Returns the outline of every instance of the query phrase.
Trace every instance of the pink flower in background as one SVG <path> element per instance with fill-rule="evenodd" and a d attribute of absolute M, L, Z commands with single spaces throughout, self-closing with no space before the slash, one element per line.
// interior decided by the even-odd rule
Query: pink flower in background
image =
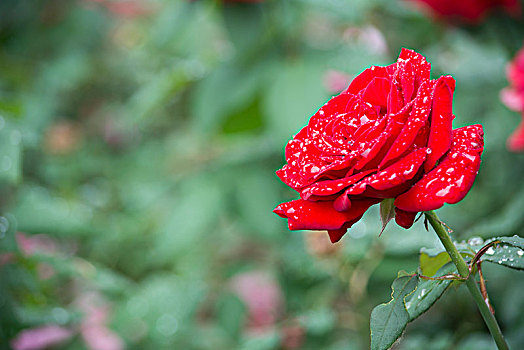
<path fill-rule="evenodd" d="M 39 350 L 44 349 L 61 344 L 69 339 L 73 336 L 73 332 L 66 328 L 53 325 L 49 325 L 41 327 L 23 330 L 11 341 L 11 345 L 14 350 Z"/>
<path fill-rule="evenodd" d="M 75 302 L 80 310 L 84 313 L 84 318 L 80 326 L 80 333 L 88 349 L 93 350 L 119 350 L 124 349 L 125 345 L 120 336 L 111 330 L 108 326 L 110 310 L 109 305 L 98 292 L 85 292 L 79 296 Z"/>
<path fill-rule="evenodd" d="M 51 237 L 47 235 L 43 234 L 32 235 L 19 232 L 16 235 L 16 240 L 18 244 L 19 249 L 24 255 L 29 256 L 36 254 L 55 255 L 58 250 L 58 245 L 56 241 Z"/>
<path fill-rule="evenodd" d="M 255 331 L 263 330 L 267 327 L 272 326 L 276 321 L 279 315 L 283 305 L 283 298 L 281 290 L 276 281 L 269 275 L 263 272 L 252 271 L 236 275 L 231 282 L 231 287 L 234 292 L 245 304 L 248 310 L 248 328 Z"/>
<path fill-rule="evenodd" d="M 346 88 L 350 81 L 352 77 L 350 75 L 340 71 L 330 69 L 332 70 L 327 70 L 324 74 L 323 78 L 325 89 L 331 93 L 339 93 Z"/>
<path fill-rule="evenodd" d="M 133 18 L 145 16 L 153 12 L 151 8 L 147 5 L 145 1 L 141 0 L 83 0 L 87 2 L 98 3 L 105 7 L 108 11 L 115 15 L 119 17 L 126 18 Z"/>
<path fill-rule="evenodd" d="M 437 17 L 456 18 L 471 22 L 477 22 L 483 18 L 487 13 L 489 11 L 497 7 L 502 8 L 507 12 L 511 14 L 520 14 L 520 6 L 517 0 L 407 0 L 421 5 L 420 6 L 428 10 Z"/>
<path fill-rule="evenodd" d="M 503 103 L 511 110 L 521 113 L 521 122 L 517 128 L 508 139 L 507 146 L 511 151 L 518 152 L 524 151 L 524 47 L 517 54 L 512 62 L 509 63 L 507 67 L 507 78 L 510 83 L 510 86 L 502 90 L 500 96 Z"/>

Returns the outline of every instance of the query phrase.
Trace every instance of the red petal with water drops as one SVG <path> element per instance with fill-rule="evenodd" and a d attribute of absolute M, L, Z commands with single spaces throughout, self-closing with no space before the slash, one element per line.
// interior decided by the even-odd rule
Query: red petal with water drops
<path fill-rule="evenodd" d="M 432 98 L 431 93 L 433 89 L 433 82 L 424 82 L 419 90 L 410 115 L 406 123 L 403 128 L 379 166 L 380 168 L 388 165 L 407 151 L 415 139 L 419 131 L 425 124 L 429 116 Z"/>
<path fill-rule="evenodd" d="M 393 114 L 394 114 L 401 110 L 404 105 L 401 97 L 401 93 L 400 91 L 395 84 L 391 84 L 391 87 L 389 95 L 388 94 L 387 109 L 388 113 Z"/>
<path fill-rule="evenodd" d="M 417 214 L 419 214 L 417 212 L 413 212 L 405 211 L 401 209 L 395 207 L 395 220 L 398 225 L 406 229 L 409 229 L 413 224 Z"/>
<path fill-rule="evenodd" d="M 365 89 L 372 80 L 377 77 L 384 78 L 389 77 L 388 68 L 389 67 L 373 66 L 364 71 L 354 78 L 348 87 L 344 92 L 356 95 Z"/>
<path fill-rule="evenodd" d="M 393 188 L 412 179 L 417 173 L 426 158 L 427 152 L 427 148 L 422 148 L 411 153 L 399 161 L 385 169 L 375 174 L 368 177 L 363 181 L 347 190 L 347 193 L 351 195 L 355 195 L 363 193 L 367 185 L 370 186 L 376 190 L 385 190 Z"/>
<path fill-rule="evenodd" d="M 410 49 L 402 48 L 401 52 L 399 55 L 399 61 L 405 60 L 409 60 L 413 67 L 413 71 L 414 71 L 418 81 L 421 83 L 426 80 L 429 80 L 430 77 L 431 65 L 426 59 L 425 57 L 418 53 Z M 419 87 L 415 86 L 415 89 Z"/>
<path fill-rule="evenodd" d="M 453 94 L 455 83 L 454 79 L 450 76 L 443 76 L 438 79 L 434 92 L 430 131 L 428 142 L 428 146 L 431 150 L 424 167 L 426 172 L 430 171 L 441 157 L 449 150 L 452 140 L 452 122 L 453 118 L 452 111 Z"/>
<path fill-rule="evenodd" d="M 398 162 L 392 165 L 384 170 L 367 177 L 348 189 L 334 201 L 334 208 L 338 211 L 343 211 L 349 209 L 352 205 L 352 201 L 349 196 L 358 196 L 363 195 L 375 198 L 392 198 L 407 190 L 410 186 L 409 182 L 416 176 L 425 160 L 427 155 L 426 148 L 422 148 L 412 153 L 411 153 Z"/>
<path fill-rule="evenodd" d="M 370 103 L 373 105 L 387 107 L 387 98 L 389 93 L 391 89 L 391 83 L 389 79 L 376 77 L 370 82 L 364 91 L 362 95 L 362 101 Z"/>
<path fill-rule="evenodd" d="M 300 199 L 289 202 L 282 203 L 273 210 L 277 215 L 288 219 L 288 225 L 290 230 L 339 230 L 346 224 L 352 222 L 356 219 L 361 217 L 366 210 L 372 205 L 377 203 L 381 200 L 371 199 L 367 199 L 357 200 L 353 202 L 350 210 L 343 212 L 336 211 L 333 207 L 333 201 L 319 201 L 315 202 Z"/>
<path fill-rule="evenodd" d="M 483 149 L 483 131 L 481 125 L 473 125 L 453 130 L 453 142 L 451 148 L 438 165 L 438 166 L 429 172 L 408 191 L 395 199 L 395 206 L 403 210 L 415 212 L 432 210 L 440 208 L 445 203 L 453 204 L 463 199 L 471 187 L 477 175 L 480 164 L 480 160 Z"/>
<path fill-rule="evenodd" d="M 355 164 L 354 170 L 367 169 L 377 169 L 380 163 L 401 131 L 403 126 L 409 115 L 410 109 L 410 105 L 408 105 L 396 114 L 390 114 L 387 118 L 387 124 L 384 130 L 376 139 L 368 151 L 362 154 L 364 157 Z"/>
<path fill-rule="evenodd" d="M 362 172 L 354 175 L 340 179 L 320 181 L 313 184 L 309 186 L 302 190 L 301 194 L 301 198 L 305 200 L 311 199 L 312 196 L 326 196 L 330 195 L 335 194 L 342 191 L 349 186 L 355 183 L 375 171 L 373 170 Z"/>
<path fill-rule="evenodd" d="M 401 77 L 400 76 L 402 90 L 402 94 L 406 103 L 412 100 L 415 89 L 415 74 L 412 63 L 408 60 L 400 73 Z"/>

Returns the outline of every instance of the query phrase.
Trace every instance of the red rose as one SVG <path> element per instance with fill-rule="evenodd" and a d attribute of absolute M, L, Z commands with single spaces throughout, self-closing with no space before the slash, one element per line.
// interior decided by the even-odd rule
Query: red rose
<path fill-rule="evenodd" d="M 507 11 L 511 13 L 520 13 L 520 6 L 517 0 L 447 0 L 411 0 L 429 8 L 437 17 L 451 17 L 460 18 L 467 21 L 476 22 L 483 18 L 489 10 L 495 7 L 502 7 Z"/>
<path fill-rule="evenodd" d="M 397 62 L 385 67 L 373 66 L 356 77 L 345 91 L 331 99 L 312 116 L 308 124 L 287 144 L 285 152 L 287 164 L 276 173 L 283 182 L 299 192 L 301 199 L 280 204 L 273 212 L 287 219 L 290 230 L 328 230 L 331 240 L 336 243 L 350 227 L 359 220 L 368 208 L 386 198 L 395 198 L 396 223 L 407 229 L 412 225 L 417 212 L 437 209 L 445 203 L 455 203 L 461 200 L 469 190 L 478 172 L 483 145 L 483 131 L 479 124 L 452 130 L 452 98 L 456 81 L 450 76 L 442 76 L 436 80 L 429 79 L 431 66 L 421 54 L 403 48 Z"/>
<path fill-rule="evenodd" d="M 513 61 L 507 66 L 507 77 L 511 87 L 506 88 L 501 91 L 501 100 L 505 103 L 507 107 L 515 111 L 523 113 L 521 123 L 508 139 L 507 145 L 510 150 L 516 152 L 520 152 L 524 151 L 524 47 L 517 54 Z"/>

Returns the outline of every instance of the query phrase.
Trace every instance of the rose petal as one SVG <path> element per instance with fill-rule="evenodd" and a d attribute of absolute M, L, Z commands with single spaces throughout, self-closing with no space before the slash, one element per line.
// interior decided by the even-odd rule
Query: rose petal
<path fill-rule="evenodd" d="M 417 214 L 417 212 L 413 212 L 405 211 L 401 209 L 395 207 L 395 220 L 398 225 L 406 229 L 409 229 L 413 224 Z"/>
<path fill-rule="evenodd" d="M 429 82 L 424 82 L 419 90 L 410 115 L 407 121 L 404 125 L 399 135 L 395 140 L 393 144 L 379 166 L 379 168 L 386 166 L 402 155 L 411 146 L 419 131 L 425 124 L 429 116 L 432 98 L 431 94 L 433 89 L 433 83 Z"/>
<path fill-rule="evenodd" d="M 482 126 L 478 125 L 473 125 L 457 129 L 453 131 L 453 143 L 450 150 L 444 157 L 437 167 L 430 171 L 407 192 L 397 197 L 395 201 L 395 206 L 403 210 L 414 212 L 432 210 L 439 208 L 445 203 L 453 204 L 463 199 L 471 187 L 476 177 L 480 164 L 480 157 L 483 150 L 483 135 Z"/>
<path fill-rule="evenodd" d="M 399 161 L 384 170 L 374 174 L 357 183 L 353 186 L 349 188 L 340 196 L 335 200 L 334 205 L 335 209 L 339 211 L 347 210 L 352 203 L 349 200 L 349 196 L 354 196 L 365 195 L 374 198 L 392 198 L 403 192 L 410 186 L 409 181 L 415 177 L 425 160 L 427 155 L 426 148 L 422 148 L 408 155 Z"/>
<path fill-rule="evenodd" d="M 415 81 L 415 74 L 412 63 L 409 61 L 407 61 L 403 68 L 402 72 L 400 73 L 401 79 L 402 94 L 406 103 L 412 100 L 413 95 L 415 86 L 414 87 Z"/>
<path fill-rule="evenodd" d="M 409 115 L 409 106 L 396 114 L 389 115 L 387 119 L 387 124 L 384 130 L 375 140 L 371 140 L 371 145 L 365 150 L 365 156 L 356 163 L 353 170 L 368 169 L 376 169 L 381 161 L 387 153 L 398 135 L 402 131 L 403 126 Z"/>
<path fill-rule="evenodd" d="M 361 73 L 355 77 L 348 87 L 344 92 L 356 95 L 367 87 L 372 80 L 377 77 L 384 78 L 388 77 L 389 75 L 388 71 L 388 67 L 376 66 L 372 66 Z M 397 64 L 393 64 L 392 66 Z"/>
<path fill-rule="evenodd" d="M 309 199 L 313 196 L 325 196 L 335 194 L 343 190 L 349 186 L 355 183 L 373 172 L 375 170 L 369 170 L 367 171 L 361 172 L 351 176 L 342 178 L 341 179 L 321 181 L 315 183 L 309 186 L 302 190 L 301 194 L 301 198 L 305 200 Z"/>
<path fill-rule="evenodd" d="M 374 105 L 386 107 L 388 103 L 387 100 L 388 95 L 391 89 L 391 84 L 390 80 L 385 78 L 375 77 L 368 85 L 364 91 L 362 95 L 362 100 L 371 104 Z"/>
<path fill-rule="evenodd" d="M 283 203 L 276 207 L 274 211 L 277 215 L 288 219 L 288 225 L 290 230 L 336 230 L 340 229 L 346 224 L 362 216 L 365 211 L 372 205 L 378 203 L 380 200 L 368 198 L 370 199 L 355 200 L 352 204 L 351 209 L 345 212 L 336 211 L 333 207 L 333 201 L 321 201 L 313 202 L 300 199 L 289 202 Z"/>
<path fill-rule="evenodd" d="M 428 62 L 424 56 L 410 49 L 402 48 L 398 61 L 409 60 L 413 66 L 413 70 L 417 78 L 418 84 L 414 85 L 416 90 L 420 84 L 425 81 L 430 79 L 431 64 Z"/>
<path fill-rule="evenodd" d="M 388 113 L 393 114 L 394 114 L 401 110 L 403 106 L 403 102 L 401 98 L 401 93 L 395 84 L 391 84 L 391 87 L 390 92 L 388 96 L 387 109 Z"/>
<path fill-rule="evenodd" d="M 424 166 L 425 172 L 429 172 L 434 167 L 437 162 L 450 148 L 452 140 L 452 111 L 453 93 L 455 82 L 451 76 L 443 76 L 438 79 L 434 92 L 430 131 L 428 142 L 428 146 L 431 150 Z"/>

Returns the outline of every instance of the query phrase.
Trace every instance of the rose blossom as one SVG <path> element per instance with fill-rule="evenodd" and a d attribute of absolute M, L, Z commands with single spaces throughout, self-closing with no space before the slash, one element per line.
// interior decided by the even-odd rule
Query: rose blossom
<path fill-rule="evenodd" d="M 516 152 L 520 152 L 524 151 L 524 47 L 517 54 L 512 62 L 507 65 L 507 77 L 511 87 L 506 88 L 501 91 L 501 100 L 508 108 L 521 113 L 522 120 L 520 124 L 508 139 L 507 145 L 510 150 Z"/>
<path fill-rule="evenodd" d="M 501 7 L 510 13 L 520 13 L 520 6 L 517 0 L 435 0 L 408 0 L 412 2 L 418 3 L 422 6 L 426 7 L 438 17 L 452 17 L 459 18 L 471 22 L 477 22 L 483 18 L 490 9 L 497 7 Z"/>
<path fill-rule="evenodd" d="M 403 48 L 397 62 L 385 67 L 373 66 L 359 74 L 341 94 L 332 98 L 311 117 L 308 124 L 288 142 L 285 152 L 287 163 L 276 173 L 282 181 L 300 193 L 300 199 L 280 204 L 273 212 L 287 219 L 290 230 L 327 230 L 332 242 L 338 241 L 353 224 L 358 221 L 369 207 L 387 198 L 395 198 L 395 220 L 401 227 L 410 228 L 418 212 L 436 209 L 447 203 L 456 203 L 464 197 L 472 186 L 480 165 L 480 156 L 483 150 L 483 131 L 481 125 L 472 125 L 452 130 L 452 101 L 455 83 L 451 76 L 442 76 L 435 80 L 430 79 L 431 66 L 421 54 Z"/>

